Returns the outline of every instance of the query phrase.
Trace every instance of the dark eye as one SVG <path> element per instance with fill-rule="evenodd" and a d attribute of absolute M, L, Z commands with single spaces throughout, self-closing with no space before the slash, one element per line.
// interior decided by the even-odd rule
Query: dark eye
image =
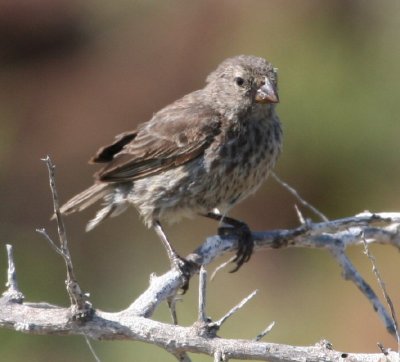
<path fill-rule="evenodd" d="M 243 86 L 244 82 L 244 79 L 240 77 L 237 77 L 234 79 L 235 83 L 239 86 Z"/>
<path fill-rule="evenodd" d="M 268 72 L 268 77 L 272 82 L 276 82 L 277 78 L 277 73 L 275 72 L 270 72 L 269 74 Z"/>

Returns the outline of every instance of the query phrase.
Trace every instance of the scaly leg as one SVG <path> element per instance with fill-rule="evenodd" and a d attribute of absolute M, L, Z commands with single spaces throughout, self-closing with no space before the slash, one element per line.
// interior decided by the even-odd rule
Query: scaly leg
<path fill-rule="evenodd" d="M 191 271 L 193 268 L 194 264 L 179 256 L 168 240 L 164 231 L 159 221 L 155 221 L 153 227 L 160 239 L 167 252 L 171 265 L 171 267 L 177 270 L 181 273 L 183 280 L 183 287 L 182 285 L 183 295 L 188 290 L 189 286 L 189 282 L 191 275 Z"/>

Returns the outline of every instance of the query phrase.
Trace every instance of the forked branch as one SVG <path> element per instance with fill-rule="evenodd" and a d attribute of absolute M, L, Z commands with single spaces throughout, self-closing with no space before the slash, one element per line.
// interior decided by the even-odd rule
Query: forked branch
<path fill-rule="evenodd" d="M 44 229 L 38 230 L 49 242 L 52 248 L 63 257 L 67 272 L 67 288 L 72 308 L 63 308 L 45 303 L 33 303 L 23 302 L 23 295 L 18 288 L 11 246 L 7 246 L 8 268 L 7 289 L 0 299 L 0 327 L 13 329 L 21 332 L 34 334 L 83 335 L 94 339 L 119 340 L 123 339 L 141 341 L 157 345 L 167 350 L 182 361 L 190 361 L 187 352 L 206 354 L 213 357 L 215 361 L 226 361 L 232 358 L 277 361 L 341 361 L 345 360 L 358 361 L 397 361 L 398 354 L 385 350 L 382 346 L 382 353 L 372 354 L 349 354 L 333 350 L 329 342 L 320 342 L 313 346 L 303 347 L 266 343 L 260 341 L 273 327 L 273 322 L 253 340 L 240 340 L 219 338 L 217 334 L 225 320 L 241 309 L 249 300 L 255 296 L 254 292 L 217 321 L 213 322 L 206 316 L 206 297 L 207 275 L 204 266 L 226 253 L 235 251 L 238 243 L 233 235 L 222 237 L 217 235 L 207 238 L 187 259 L 203 266 L 200 270 L 199 301 L 198 319 L 189 328 L 173 324 L 162 323 L 149 319 L 162 301 L 168 301 L 173 310 L 173 320 L 177 322 L 174 304 L 177 292 L 181 286 L 182 279 L 178 271 L 172 269 L 163 275 L 150 277 L 150 286 L 128 308 L 116 313 L 109 313 L 93 309 L 86 294 L 82 292 L 74 273 L 72 261 L 68 246 L 65 228 L 59 209 L 54 177 L 54 166 L 49 158 L 46 158 L 53 198 L 55 216 L 57 220 L 60 246 L 53 242 Z M 372 243 L 389 244 L 400 249 L 400 213 L 375 213 L 365 212 L 352 217 L 316 223 L 305 219 L 299 212 L 302 223 L 298 228 L 287 230 L 273 230 L 253 233 L 256 251 L 261 249 L 295 247 L 328 249 L 342 268 L 344 277 L 352 281 L 357 285 L 372 304 L 388 330 L 392 335 L 396 334 L 395 314 L 387 311 L 376 295 L 352 264 L 345 252 L 349 245 L 367 245 Z"/>

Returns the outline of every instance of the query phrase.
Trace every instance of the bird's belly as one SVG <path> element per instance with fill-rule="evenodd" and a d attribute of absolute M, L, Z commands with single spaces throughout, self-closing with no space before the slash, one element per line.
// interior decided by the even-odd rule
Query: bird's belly
<path fill-rule="evenodd" d="M 260 147 L 246 153 L 241 153 L 236 157 L 217 157 L 214 162 L 207 162 L 206 158 L 200 160 L 192 165 L 188 165 L 188 177 L 190 181 L 186 183 L 188 187 L 182 187 L 176 190 L 174 194 L 174 200 L 179 200 L 172 210 L 165 210 L 166 215 L 168 214 L 171 219 L 170 211 L 177 214 L 182 212 L 186 216 L 191 216 L 195 214 L 210 212 L 214 208 L 218 208 L 225 213 L 237 203 L 241 201 L 251 194 L 256 191 L 268 175 L 269 170 L 273 167 L 279 151 L 273 149 L 270 153 L 268 147 Z"/>
<path fill-rule="evenodd" d="M 192 217 L 198 214 L 206 213 L 217 207 L 225 212 L 235 204 L 256 190 L 266 177 L 271 166 L 269 160 L 264 160 L 257 165 L 247 162 L 243 162 L 234 168 L 224 167 L 208 171 L 199 165 L 194 163 L 179 167 L 172 172 L 168 171 L 163 174 L 150 177 L 145 180 L 139 180 L 135 182 L 134 190 L 129 197 L 130 201 L 135 205 L 144 219 L 145 223 L 149 226 L 156 220 L 172 223 L 179 221 L 182 217 Z"/>
<path fill-rule="evenodd" d="M 280 151 L 280 147 L 264 139 L 262 144 L 252 143 L 238 152 L 233 152 L 237 147 L 230 148 L 226 151 L 210 149 L 209 153 L 186 164 L 159 174 L 135 181 L 134 189 L 130 196 L 130 200 L 137 208 L 144 219 L 145 223 L 150 226 L 155 220 L 166 221 L 170 223 L 178 221 L 183 217 L 192 217 L 198 214 L 210 212 L 213 208 L 220 208 L 222 212 L 227 212 L 234 205 L 256 191 L 268 175 L 269 170 L 273 167 Z"/>

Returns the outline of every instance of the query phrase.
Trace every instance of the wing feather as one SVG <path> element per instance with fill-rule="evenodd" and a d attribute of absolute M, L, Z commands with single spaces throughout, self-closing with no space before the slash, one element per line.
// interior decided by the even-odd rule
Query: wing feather
<path fill-rule="evenodd" d="M 119 182 L 132 181 L 162 172 L 186 163 L 200 156 L 220 132 L 221 116 L 209 107 L 202 105 L 195 92 L 168 106 L 156 114 L 150 121 L 139 126 L 137 130 L 120 135 L 113 144 L 100 149 L 92 161 L 97 162 L 108 162 L 106 166 L 97 173 L 95 177 L 104 182 Z"/>

